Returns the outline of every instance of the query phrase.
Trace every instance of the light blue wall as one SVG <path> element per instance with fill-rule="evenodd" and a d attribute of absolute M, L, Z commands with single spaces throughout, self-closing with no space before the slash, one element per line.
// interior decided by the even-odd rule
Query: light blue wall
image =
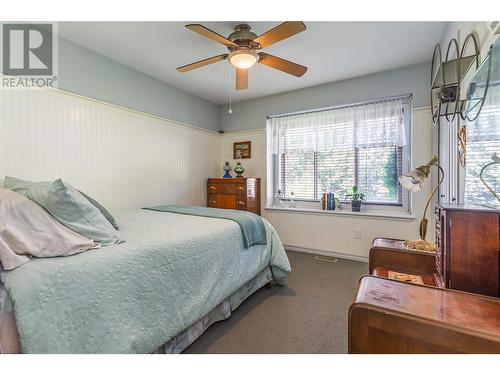
<path fill-rule="evenodd" d="M 225 132 L 253 129 L 264 128 L 266 123 L 266 117 L 270 115 L 346 104 L 392 96 L 412 93 L 414 97 L 413 108 L 429 106 L 429 88 L 430 63 L 424 63 L 403 68 L 341 81 L 334 82 L 293 91 L 269 96 L 234 104 L 232 106 L 232 114 L 227 113 L 227 106 L 220 107 L 220 126 Z"/>
<path fill-rule="evenodd" d="M 219 110 L 218 106 L 156 79 L 148 75 L 133 69 L 70 41 L 59 38 L 59 88 L 64 90 L 104 101 L 191 125 L 215 131 L 219 131 Z"/>
<path fill-rule="evenodd" d="M 413 107 L 428 106 L 429 63 L 425 63 L 375 74 L 325 84 L 233 104 L 233 114 L 227 114 L 227 106 L 218 106 L 131 68 L 70 41 L 59 38 L 59 88 L 68 91 L 195 126 L 215 131 L 234 131 L 263 128 L 268 115 L 346 104 L 390 96 L 412 93 L 414 97 Z"/>

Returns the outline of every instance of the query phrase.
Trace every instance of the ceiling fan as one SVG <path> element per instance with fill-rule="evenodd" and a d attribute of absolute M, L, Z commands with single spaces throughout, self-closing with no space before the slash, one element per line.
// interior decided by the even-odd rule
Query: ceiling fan
<path fill-rule="evenodd" d="M 185 27 L 206 37 L 226 46 L 229 52 L 208 58 L 176 68 L 180 72 L 186 72 L 214 63 L 227 59 L 236 69 L 236 90 L 243 90 L 248 88 L 248 69 L 258 62 L 273 68 L 295 76 L 300 77 L 307 71 L 307 67 L 292 62 L 263 52 L 256 52 L 280 41 L 306 30 L 305 23 L 298 21 L 289 21 L 281 24 L 259 36 L 252 32 L 250 26 L 246 24 L 240 24 L 235 27 L 235 31 L 228 36 L 227 38 L 207 28 L 200 24 L 188 24 Z"/>

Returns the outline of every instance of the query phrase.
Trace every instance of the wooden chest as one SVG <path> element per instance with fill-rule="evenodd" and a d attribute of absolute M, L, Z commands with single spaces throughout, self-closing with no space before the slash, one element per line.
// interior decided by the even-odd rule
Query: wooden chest
<path fill-rule="evenodd" d="M 440 288 L 411 284 L 370 276 L 366 276 L 361 279 L 357 295 L 349 310 L 349 353 L 500 353 L 500 299 Z"/>
<path fill-rule="evenodd" d="M 260 215 L 261 211 L 260 178 L 211 178 L 207 180 L 207 206 L 215 208 L 233 209 L 244 210 Z"/>

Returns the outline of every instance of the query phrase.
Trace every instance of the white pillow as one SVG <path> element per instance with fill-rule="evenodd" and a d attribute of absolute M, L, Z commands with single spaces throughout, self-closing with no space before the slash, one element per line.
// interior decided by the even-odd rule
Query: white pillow
<path fill-rule="evenodd" d="M 60 179 L 50 182 L 34 182 L 22 180 L 13 177 L 5 176 L 4 187 L 29 198 L 43 208 L 57 220 L 70 229 L 83 236 L 94 240 L 104 246 L 113 244 L 118 242 L 117 231 L 99 209 L 70 184 Z"/>
<path fill-rule="evenodd" d="M 0 188 L 0 262 L 4 270 L 10 270 L 29 262 L 30 256 L 43 257 L 66 256 L 81 252 L 90 249 L 100 247 L 94 241 L 74 232 L 57 221 L 42 208 L 32 201 L 25 197 L 8 189 Z"/>

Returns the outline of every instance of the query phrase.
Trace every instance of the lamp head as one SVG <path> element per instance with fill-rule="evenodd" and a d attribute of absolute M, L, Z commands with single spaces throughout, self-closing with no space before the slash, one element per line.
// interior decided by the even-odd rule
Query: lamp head
<path fill-rule="evenodd" d="M 437 165 L 438 158 L 435 155 L 426 165 L 422 165 L 418 167 L 414 170 L 407 174 L 401 175 L 398 179 L 402 186 L 406 189 L 412 192 L 417 192 L 422 189 L 422 185 L 425 180 L 430 174 L 430 169 L 432 165 Z"/>
<path fill-rule="evenodd" d="M 417 192 L 421 190 L 423 182 L 428 176 L 423 172 L 417 169 L 407 174 L 404 174 L 399 177 L 399 181 L 402 186 L 406 189 L 413 192 Z"/>

